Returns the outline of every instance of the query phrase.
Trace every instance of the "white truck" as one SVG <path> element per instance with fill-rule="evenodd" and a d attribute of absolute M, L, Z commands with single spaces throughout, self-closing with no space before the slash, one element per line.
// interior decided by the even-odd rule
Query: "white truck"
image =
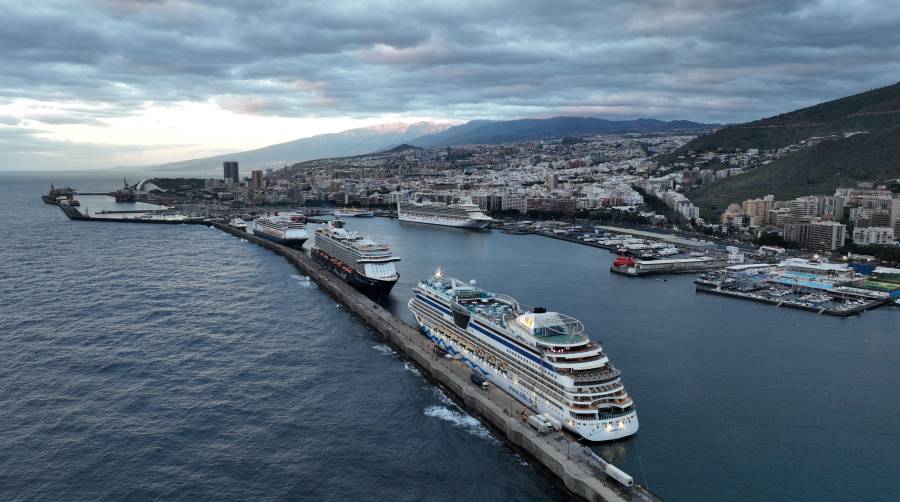
<path fill-rule="evenodd" d="M 546 434 L 552 430 L 549 424 L 542 419 L 540 415 L 529 415 L 527 418 L 527 423 L 535 429 L 536 429 L 539 434 Z"/>

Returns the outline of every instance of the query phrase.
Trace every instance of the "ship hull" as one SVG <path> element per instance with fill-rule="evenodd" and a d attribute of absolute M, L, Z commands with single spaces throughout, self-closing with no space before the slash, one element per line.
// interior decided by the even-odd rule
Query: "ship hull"
<path fill-rule="evenodd" d="M 431 217 L 400 213 L 398 216 L 399 221 L 424 224 L 462 228 L 482 229 L 487 227 L 492 222 L 485 220 L 447 220 L 432 218 Z"/>
<path fill-rule="evenodd" d="M 436 329 L 426 317 L 418 314 L 414 306 L 415 298 L 409 300 L 409 308 L 414 314 L 423 334 L 448 353 L 460 357 L 463 362 L 492 383 L 512 396 L 524 405 L 538 413 L 544 413 L 554 417 L 562 423 L 564 428 L 589 441 L 596 442 L 612 441 L 633 435 L 638 431 L 639 423 L 635 412 L 609 419 L 591 423 L 575 422 L 556 408 L 546 405 L 535 393 L 497 369 L 487 361 L 478 356 L 478 351 L 473 351 L 458 346 L 449 338 L 441 334 L 441 330 L 452 330 L 457 337 L 477 343 L 484 343 L 474 338 L 468 331 L 458 328 L 449 320 Z"/>
<path fill-rule="evenodd" d="M 297 249 L 301 249 L 308 238 L 281 238 L 260 230 L 254 229 L 251 233 L 255 236 L 280 244 Z"/>
<path fill-rule="evenodd" d="M 316 260 L 324 265 L 333 273 L 350 285 L 372 299 L 381 300 L 387 297 L 399 278 L 399 274 L 395 277 L 388 280 L 384 280 L 367 277 L 352 269 L 348 271 L 342 267 L 334 263 L 332 257 L 320 249 L 313 249 L 311 254 Z"/>

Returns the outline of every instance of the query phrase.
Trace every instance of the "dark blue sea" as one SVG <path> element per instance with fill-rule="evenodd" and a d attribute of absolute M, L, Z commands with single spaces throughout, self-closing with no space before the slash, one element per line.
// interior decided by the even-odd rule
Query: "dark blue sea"
<path fill-rule="evenodd" d="M 251 244 L 208 227 L 70 222 L 59 209 L 39 201 L 50 182 L 70 183 L 83 191 L 115 189 L 119 175 L 0 175 L 0 500 L 497 500 L 566 499 L 565 490 L 526 457 L 519 456 L 281 258 Z M 611 258 L 605 251 L 546 238 L 428 227 L 377 218 L 346 220 L 349 227 L 390 243 L 403 261 L 388 307 L 411 323 L 405 304 L 416 281 L 442 265 L 445 273 L 580 318 L 617 365 L 637 405 L 642 428 L 636 437 L 595 448 L 667 500 L 899 500 L 900 484 L 900 308 L 883 308 L 846 320 L 696 293 L 689 277 L 632 279 L 608 273 Z M 115 206 L 104 197 L 84 197 L 82 203 L 96 209 Z"/>

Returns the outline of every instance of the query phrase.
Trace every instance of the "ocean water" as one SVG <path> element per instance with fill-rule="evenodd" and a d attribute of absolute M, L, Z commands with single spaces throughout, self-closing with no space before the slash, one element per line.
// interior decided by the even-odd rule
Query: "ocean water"
<path fill-rule="evenodd" d="M 207 227 L 69 222 L 58 209 L 39 202 L 51 177 L 0 176 L 0 254 L 2 258 L 0 327 L 0 500 L 173 499 L 208 499 L 525 500 L 566 498 L 558 484 L 508 447 L 347 314 L 280 257 Z M 431 227 L 378 218 L 351 219 L 347 226 L 393 245 L 401 277 L 386 306 L 409 323 L 413 321 L 405 305 L 417 280 L 442 266 L 446 274 L 580 318 L 620 369 L 637 406 L 642 428 L 636 437 L 594 448 L 667 500 L 900 500 L 900 390 L 900 309 L 891 306 L 845 320 L 693 292 L 692 277 L 633 279 L 608 273 L 611 257 L 605 251 L 547 238 Z M 115 188 L 117 181 L 100 177 L 71 180 L 81 190 Z"/>
<path fill-rule="evenodd" d="M 42 204 L 39 197 L 47 188 L 43 180 L 8 175 L 0 177 L 0 292 L 0 500 L 428 500 L 523 500 L 567 497 L 557 483 L 516 454 L 338 306 L 283 259 L 256 246 L 207 227 L 69 222 L 58 208 Z M 92 188 L 90 179 L 77 179 L 72 184 L 85 191 Z"/>

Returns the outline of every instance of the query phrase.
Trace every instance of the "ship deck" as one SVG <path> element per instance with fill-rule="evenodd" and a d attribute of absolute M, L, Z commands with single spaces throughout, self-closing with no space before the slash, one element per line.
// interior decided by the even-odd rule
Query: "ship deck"
<path fill-rule="evenodd" d="M 479 299 L 458 300 L 458 303 L 464 307 L 473 314 L 479 314 L 489 319 L 499 326 L 506 327 L 507 323 L 505 319 L 514 318 L 517 314 L 511 305 L 492 298 L 477 298 Z"/>

